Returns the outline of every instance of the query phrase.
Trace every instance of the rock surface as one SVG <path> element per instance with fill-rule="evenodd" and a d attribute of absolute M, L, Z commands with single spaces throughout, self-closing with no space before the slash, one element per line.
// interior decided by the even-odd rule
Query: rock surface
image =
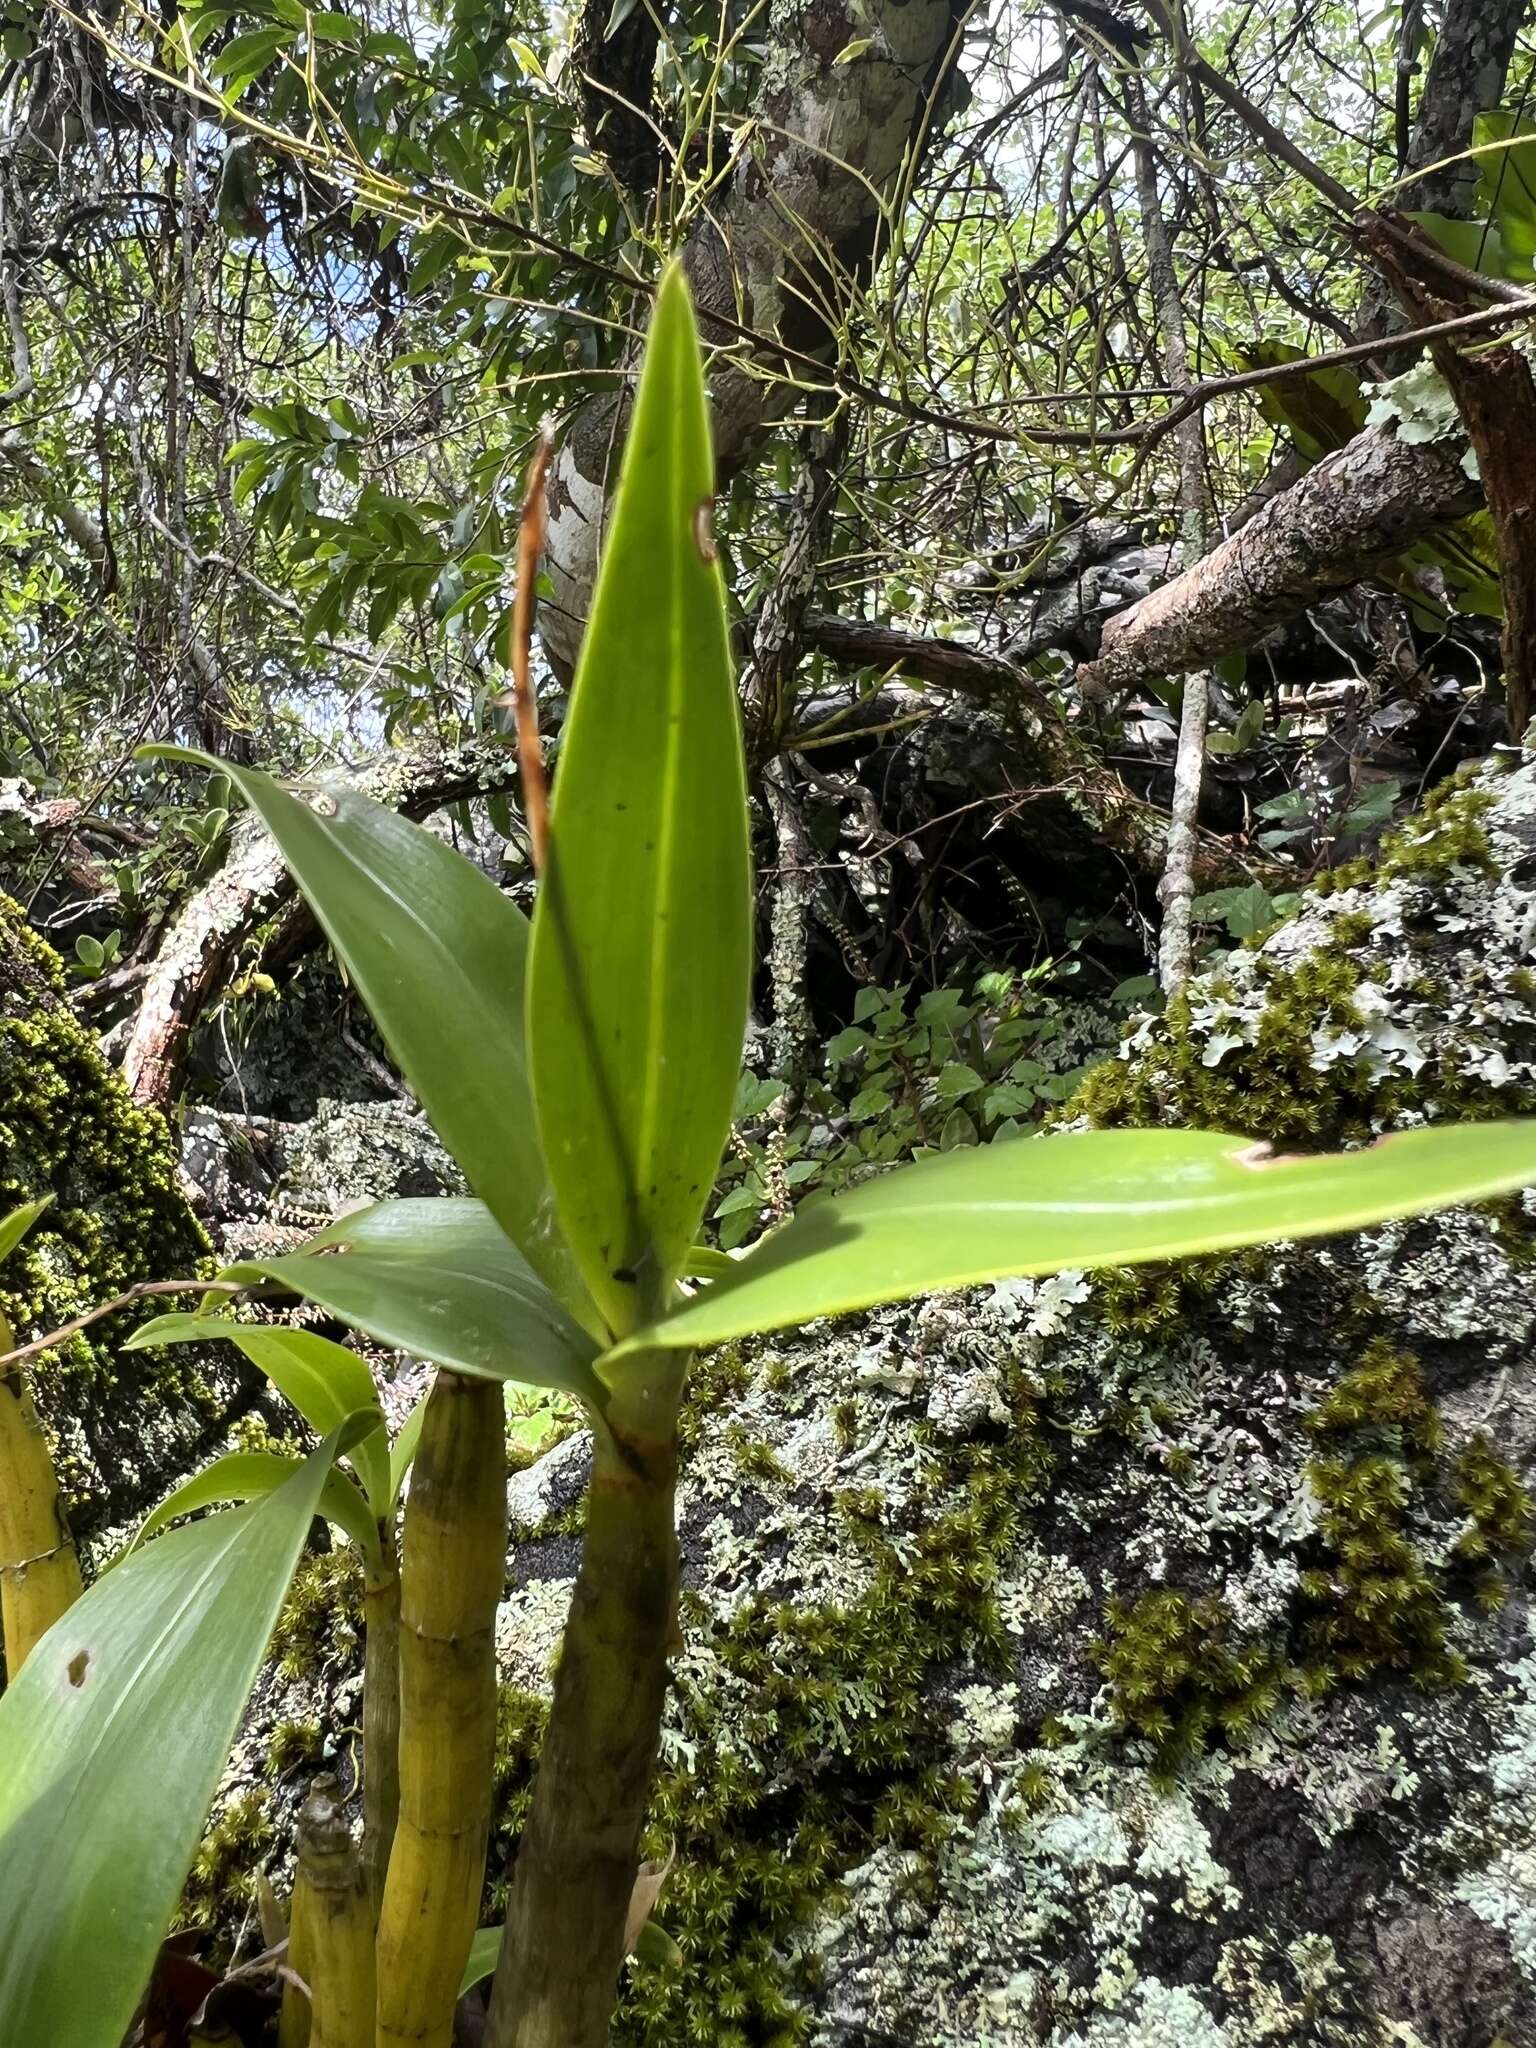
<path fill-rule="evenodd" d="M 814 2042 L 821 2048 L 1257 2048 L 1257 2044 L 1536 2044 L 1536 1655 L 1529 1608 L 1529 1507 L 1520 1484 L 1536 1449 L 1532 1203 L 1529 1199 L 1311 1246 L 1169 1271 L 1011 1284 L 820 1327 L 701 1362 L 695 1383 L 681 1512 L 687 1649 L 677 1662 L 651 1850 L 680 1858 L 660 1911 L 688 1958 L 674 1977 L 636 1970 L 617 2041 Z M 1352 876 L 1198 985 L 1168 1019 L 1145 1022 L 1084 1099 L 1096 1115 L 1237 1120 L 1279 1137 L 1347 1137 L 1432 1116 L 1536 1107 L 1536 762 L 1457 790 L 1366 876 Z M 583 1447 L 575 1439 L 514 1483 L 514 1573 L 500 1635 L 531 1749 L 574 1559 Z"/>

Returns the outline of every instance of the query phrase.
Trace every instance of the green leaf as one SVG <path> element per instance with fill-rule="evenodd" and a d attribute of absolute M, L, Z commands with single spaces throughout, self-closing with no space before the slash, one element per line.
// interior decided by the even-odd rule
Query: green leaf
<path fill-rule="evenodd" d="M 416 1454 L 424 1420 L 428 1397 L 424 1394 L 410 1411 L 391 1448 L 390 1463 L 391 1507 L 398 1500 L 403 1483 Z"/>
<path fill-rule="evenodd" d="M 483 1203 L 445 1198 L 391 1201 L 345 1217 L 291 1254 L 233 1264 L 223 1277 L 239 1280 L 275 1279 L 384 1343 L 470 1375 L 558 1388 L 593 1404 L 604 1397 L 590 1365 L 597 1348 L 506 1238 Z"/>
<path fill-rule="evenodd" d="M 51 1193 L 33 1202 L 21 1205 L 0 1218 L 0 1261 L 6 1259 L 55 1200 Z"/>
<path fill-rule="evenodd" d="M 944 1154 L 886 1173 L 838 1197 L 810 1204 L 720 1280 L 618 1348 L 660 1344 L 694 1347 L 920 1294 L 998 1279 L 1160 1260 L 1260 1243 L 1332 1234 L 1536 1184 L 1536 1118 L 1405 1131 L 1348 1154 L 1272 1157 L 1247 1139 L 1204 1131 L 1119 1130 L 1061 1134 Z"/>
<path fill-rule="evenodd" d="M 218 1316 L 170 1314 L 146 1322 L 125 1341 L 124 1350 L 156 1348 L 168 1344 L 229 1339 L 252 1361 L 322 1437 L 360 1411 L 371 1409 L 378 1413 L 378 1427 L 362 1438 L 348 1454 L 365 1490 L 376 1521 L 386 1518 L 391 1500 L 387 1431 L 372 1375 L 365 1361 L 343 1346 L 308 1330 L 235 1323 Z"/>
<path fill-rule="evenodd" d="M 534 1122 L 524 1041 L 523 1008 L 528 929 L 522 915 L 486 876 L 432 834 L 340 783 L 293 795 L 258 771 L 223 763 L 268 829 L 433 1126 L 497 1221 L 573 1314 L 597 1335 L 600 1325 L 558 1227 Z M 209 758 L 180 748 L 159 748 L 151 755 L 208 764 Z"/>
<path fill-rule="evenodd" d="M 171 1491 L 144 1519 L 129 1548 L 135 1550 L 172 1521 L 214 1505 L 258 1499 L 276 1491 L 304 1462 L 297 1456 L 255 1451 L 227 1453 Z M 377 1556 L 380 1545 L 376 1521 L 354 1483 L 334 1468 L 325 1476 L 317 1511 L 344 1533 L 366 1555 Z"/>
<path fill-rule="evenodd" d="M 529 977 L 529 1040 L 539 1127 L 562 1223 L 598 1305 L 621 1334 L 663 1299 L 703 1215 L 729 1126 L 748 1008 L 750 873 L 743 754 L 721 579 L 707 525 L 715 475 L 698 343 L 684 277 L 674 266 L 660 290 L 562 746 L 547 863 L 536 907 Z"/>
<path fill-rule="evenodd" d="M 1255 388 L 1260 413 L 1273 425 L 1288 431 L 1300 456 L 1309 465 L 1351 440 L 1363 424 L 1367 407 L 1355 372 L 1347 366 L 1332 366 L 1285 377 Z M 1276 367 L 1301 360 L 1305 351 L 1284 342 L 1264 340 L 1239 353 L 1239 361 L 1249 370 Z"/>
<path fill-rule="evenodd" d="M 164 1536 L 101 1577 L 43 1638 L 0 1702 L 0 1897 L 9 1902 L 0 1954 L 0 2006 L 7 2040 L 82 2048 L 120 2048 L 173 1914 L 211 1801 L 334 1456 L 330 1440 L 266 1500 Z"/>

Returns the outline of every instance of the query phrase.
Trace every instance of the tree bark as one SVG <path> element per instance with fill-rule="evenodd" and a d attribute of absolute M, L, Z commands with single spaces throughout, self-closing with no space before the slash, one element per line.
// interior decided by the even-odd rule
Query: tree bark
<path fill-rule="evenodd" d="M 1433 167 L 1467 148 L 1476 114 L 1498 105 L 1519 32 L 1528 17 L 1529 0 L 1450 0 L 1438 29 L 1434 51 L 1409 150 L 1409 168 Z M 1398 203 L 1456 218 L 1471 218 L 1480 171 L 1475 159 L 1426 170 Z"/>
<path fill-rule="evenodd" d="M 191 1034 L 225 983 L 238 952 L 259 927 L 286 910 L 307 920 L 308 912 L 296 905 L 294 883 L 272 840 L 253 818 L 236 826 L 226 858 L 216 873 L 187 901 L 168 929 L 146 979 L 122 1065 L 122 1074 L 135 1101 L 164 1110 L 175 1099 Z M 363 792 L 418 819 L 445 805 L 516 786 L 516 756 L 510 746 L 495 743 L 466 747 L 446 755 L 386 755 L 355 779 Z"/>
<path fill-rule="evenodd" d="M 1482 492 L 1463 466 L 1459 441 L 1406 444 L 1387 426 L 1367 431 L 1307 472 L 1290 490 L 1271 500 L 1249 524 L 1178 577 L 1106 623 L 1101 657 L 1078 668 L 1078 686 L 1087 700 L 1105 700 L 1149 678 L 1182 674 L 1241 650 L 1328 593 L 1350 586 L 1413 543 L 1478 508 Z"/>
<path fill-rule="evenodd" d="M 1504 611 L 1502 647 L 1506 707 L 1513 739 L 1519 742 L 1536 709 L 1536 386 L 1526 354 L 1510 343 L 1461 350 L 1451 338 L 1431 344 L 1434 362 L 1453 396 L 1477 459 L 1480 477 L 1496 537 Z M 1426 323 L 1441 321 L 1467 309 L 1448 303 L 1414 267 L 1412 255 L 1399 243 L 1372 234 L 1370 243 L 1384 272 L 1413 316 Z"/>
<path fill-rule="evenodd" d="M 795 0 L 771 0 L 763 81 L 742 134 L 751 136 L 718 200 L 694 225 L 681 251 L 707 342 L 720 349 L 709 370 L 718 476 L 723 482 L 753 457 L 767 432 L 802 396 L 806 356 L 831 362 L 850 281 L 867 277 L 883 231 L 882 203 L 892 200 L 937 123 L 933 101 L 955 41 L 958 13 L 948 0 L 876 0 L 861 10 L 848 0 L 806 9 Z M 588 400 L 567 432 L 551 475 L 546 565 L 552 591 L 540 605 L 540 630 L 547 657 L 563 678 L 573 671 L 594 579 L 607 493 L 626 430 L 629 395 L 624 387 Z M 709 322 L 711 312 L 768 338 L 756 352 L 729 328 Z M 796 354 L 790 379 L 775 341 Z M 853 42 L 864 46 L 850 62 L 836 60 Z"/>

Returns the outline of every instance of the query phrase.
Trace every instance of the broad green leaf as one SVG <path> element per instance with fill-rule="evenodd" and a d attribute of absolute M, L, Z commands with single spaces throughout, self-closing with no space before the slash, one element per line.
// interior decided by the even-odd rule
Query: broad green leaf
<path fill-rule="evenodd" d="M 382 1411 L 369 1367 L 356 1353 L 309 1330 L 235 1323 L 224 1317 L 183 1314 L 163 1315 L 144 1324 L 127 1339 L 123 1349 L 145 1349 L 183 1342 L 206 1342 L 223 1337 L 234 1343 L 270 1380 L 319 1435 L 326 1435 L 354 1414 L 370 1409 L 378 1412 L 378 1427 L 361 1438 L 347 1455 L 362 1482 L 376 1521 L 386 1519 L 391 1501 L 388 1440 Z"/>
<path fill-rule="evenodd" d="M 672 268 L 660 290 L 561 751 L 547 863 L 536 907 L 529 977 L 529 1044 L 540 1133 L 561 1221 L 599 1307 L 620 1334 L 658 1303 L 685 1256 L 715 1179 L 739 1072 L 749 994 L 750 872 L 743 757 L 721 579 L 708 526 L 715 474 L 697 338 L 683 273 Z"/>
<path fill-rule="evenodd" d="M 1274 383 L 1256 386 L 1256 399 L 1263 417 L 1275 426 L 1287 430 L 1304 462 L 1310 465 L 1351 440 L 1363 424 L 1367 406 L 1360 391 L 1358 376 L 1346 366 L 1334 366 L 1279 378 Z M 1299 361 L 1305 352 L 1291 344 L 1263 339 L 1238 352 L 1238 359 L 1247 370 L 1275 367 Z"/>
<path fill-rule="evenodd" d="M 1530 279 L 1532 257 L 1536 255 L 1536 126 L 1512 109 L 1487 110 L 1475 117 L 1473 128 L 1474 146 L 1508 141 L 1512 146 L 1480 156 L 1477 160 L 1482 202 L 1499 227 L 1506 273 Z M 1486 260 L 1479 267 L 1487 271 L 1493 265 Z"/>
<path fill-rule="evenodd" d="M 724 1277 L 622 1346 L 663 1344 L 694 1347 L 920 1294 L 1002 1278 L 1155 1261 L 1252 1244 L 1332 1234 L 1536 1184 L 1536 1118 L 1405 1131 L 1346 1154 L 1272 1156 L 1248 1139 L 1203 1131 L 1124 1130 L 1061 1134 L 945 1154 L 891 1171 L 839 1196 L 807 1206 Z"/>
<path fill-rule="evenodd" d="M 15 1208 L 0 1219 L 0 1262 L 7 1258 L 54 1201 L 51 1193 L 35 1201 Z"/>
<path fill-rule="evenodd" d="M 172 1521 L 210 1506 L 257 1499 L 276 1491 L 303 1464 L 301 1457 L 270 1452 L 229 1452 L 178 1486 L 147 1514 L 130 1547 L 135 1550 Z M 378 1554 L 379 1536 L 376 1521 L 355 1484 L 343 1473 L 334 1469 L 326 1475 L 316 1511 L 342 1531 L 361 1550 L 371 1556 Z"/>
<path fill-rule="evenodd" d="M 7 1905 L 0 1942 L 0 2008 L 7 2042 L 119 2048 L 173 1913 L 211 1801 L 335 1453 L 334 1439 L 322 1446 L 266 1500 L 165 1535 L 100 1578 L 42 1639 L 0 1702 L 0 1895 Z"/>
<path fill-rule="evenodd" d="M 408 1415 L 391 1448 L 390 1457 L 390 1495 L 391 1507 L 398 1500 L 405 1478 L 415 1457 L 426 1412 L 427 1396 L 423 1395 Z"/>
<path fill-rule="evenodd" d="M 444 1198 L 393 1201 L 347 1216 L 291 1254 L 233 1264 L 222 1277 L 239 1280 L 275 1279 L 381 1342 L 467 1374 L 558 1388 L 591 1403 L 605 1397 L 590 1367 L 596 1347 L 504 1235 L 482 1202 Z"/>
<path fill-rule="evenodd" d="M 521 913 L 483 873 L 426 830 L 339 782 L 292 794 L 258 771 L 224 763 L 248 803 L 259 813 L 424 1110 L 476 1193 L 548 1285 L 595 1334 L 599 1324 L 556 1221 L 530 1100 L 523 1015 L 528 926 Z M 159 757 L 209 764 L 210 758 L 178 747 L 146 750 Z"/>

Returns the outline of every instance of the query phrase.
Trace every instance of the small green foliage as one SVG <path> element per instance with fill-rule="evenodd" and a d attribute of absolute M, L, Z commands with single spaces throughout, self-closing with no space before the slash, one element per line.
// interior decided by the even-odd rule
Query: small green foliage
<path fill-rule="evenodd" d="M 254 1902 L 257 1869 L 275 1839 L 265 1791 L 251 1790 L 237 1795 L 204 1837 L 196 1855 L 185 1888 L 181 1916 L 182 1924 L 228 1924 Z"/>
<path fill-rule="evenodd" d="M 925 1153 L 988 1140 L 1037 1122 L 1068 1099 L 1112 1040 L 1115 1016 L 1132 1005 L 1120 992 L 1090 1007 L 1059 992 L 1060 978 L 1077 964 L 1045 962 L 1025 973 L 986 973 L 969 993 L 950 986 L 915 995 L 909 983 L 893 989 L 864 988 L 856 999 L 853 1024 L 827 1042 L 823 1075 L 810 1081 L 796 1118 L 786 1126 L 776 1113 L 783 1083 L 751 1072 L 744 1074 L 736 1097 L 734 1143 L 723 1164 L 713 1218 L 720 1245 L 733 1249 L 807 1194 L 849 1187 L 881 1168 Z"/>
<path fill-rule="evenodd" d="M 282 1778 L 295 1769 L 319 1766 L 324 1748 L 324 1731 L 319 1720 L 283 1721 L 274 1728 L 267 1745 L 267 1766 L 269 1774 L 275 1778 Z"/>
<path fill-rule="evenodd" d="M 1457 1542 L 1457 1555 L 1471 1562 L 1503 1555 L 1524 1555 L 1532 1544 L 1532 1501 L 1529 1493 L 1512 1467 L 1501 1459 L 1486 1434 L 1480 1431 L 1469 1440 L 1457 1460 L 1454 1491 L 1457 1503 L 1468 1516 L 1470 1526 Z"/>
<path fill-rule="evenodd" d="M 347 1664 L 361 1655 L 362 1566 L 356 1546 L 347 1543 L 331 1551 L 304 1557 L 294 1575 L 290 1591 L 272 1638 L 271 1651 L 284 1675 L 296 1678 L 312 1674 L 332 1663 Z"/>
<path fill-rule="evenodd" d="M 753 1439 L 741 1424 L 733 1421 L 726 1425 L 725 1439 L 738 1472 L 744 1479 L 761 1484 L 784 1484 L 789 1482 L 790 1475 L 769 1446 Z"/>
<path fill-rule="evenodd" d="M 1358 1364 L 1345 1373 L 1307 1418 L 1307 1428 L 1317 1435 L 1376 1427 L 1392 1427 L 1400 1431 L 1403 1444 L 1425 1454 L 1437 1450 L 1444 1436 L 1437 1412 L 1427 1398 L 1417 1360 L 1378 1337 L 1368 1342 Z"/>
<path fill-rule="evenodd" d="M 1110 1683 L 1112 1707 L 1122 1728 L 1150 1740 L 1156 1750 L 1155 1771 L 1164 1779 L 1172 1779 L 1181 1764 L 1218 1732 L 1238 1741 L 1271 1713 L 1281 1698 L 1286 1668 L 1272 1643 L 1239 1637 L 1229 1607 L 1217 1597 L 1165 1587 L 1152 1590 L 1133 1603 L 1112 1600 L 1107 1611 L 1108 1633 L 1098 1648 L 1098 1665 Z"/>

